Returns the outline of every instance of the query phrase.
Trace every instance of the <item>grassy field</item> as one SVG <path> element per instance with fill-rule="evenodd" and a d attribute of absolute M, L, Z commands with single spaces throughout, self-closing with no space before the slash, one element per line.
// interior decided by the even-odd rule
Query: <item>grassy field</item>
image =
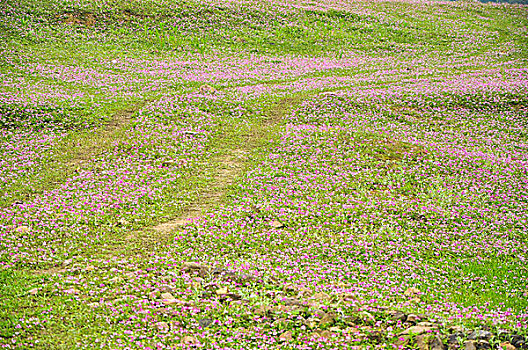
<path fill-rule="evenodd" d="M 528 6 L 471 2 L 410 1 L 150 0 L 23 0 L 0 2 L 0 348 L 5 349 L 342 349 L 383 348 L 450 349 L 527 348 L 528 340 Z"/>

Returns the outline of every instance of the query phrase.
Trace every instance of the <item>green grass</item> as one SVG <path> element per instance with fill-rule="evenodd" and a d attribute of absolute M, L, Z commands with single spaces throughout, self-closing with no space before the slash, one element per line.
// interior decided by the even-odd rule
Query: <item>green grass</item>
<path fill-rule="evenodd" d="M 482 261 L 469 261 L 456 264 L 457 268 L 452 277 L 454 279 L 465 281 L 459 288 L 454 290 L 453 301 L 458 302 L 466 306 L 487 304 L 491 307 L 497 307 L 510 308 L 517 311 L 526 310 L 528 307 L 528 300 L 526 297 L 527 290 L 524 281 L 528 275 L 528 270 L 524 269 L 519 269 L 515 262 L 504 259 L 490 259 Z"/>
<path fill-rule="evenodd" d="M 280 13 L 264 7 L 260 10 L 238 7 L 218 7 L 193 3 L 157 6 L 155 2 L 134 1 L 134 3 L 117 1 L 110 6 L 102 6 L 96 2 L 85 2 L 81 8 L 76 5 L 65 6 L 58 0 L 43 4 L 26 0 L 19 5 L 23 20 L 14 29 L 6 24 L 5 28 L 13 40 L 36 44 L 50 41 L 38 35 L 39 31 L 45 32 L 58 39 L 64 39 L 61 33 L 65 30 L 73 34 L 72 44 L 87 50 L 86 43 L 94 43 L 89 37 L 98 40 L 98 47 L 105 52 L 126 47 L 128 52 L 151 50 L 182 53 L 194 52 L 203 55 L 218 50 L 253 53 L 314 55 L 324 55 L 328 52 L 340 54 L 352 50 L 371 52 L 395 51 L 419 48 L 451 50 L 451 42 L 463 37 L 465 30 L 479 28 L 481 21 L 474 18 L 476 14 L 500 20 L 491 20 L 486 32 L 490 35 L 499 34 L 499 41 L 494 40 L 487 50 L 494 50 L 497 46 L 515 41 L 521 50 L 526 50 L 526 44 L 520 31 L 526 24 L 526 20 L 505 16 L 506 8 L 481 8 L 475 9 L 463 7 L 454 11 L 450 8 L 444 11 L 445 5 L 436 5 L 440 11 L 434 22 L 408 13 L 416 14 L 411 4 L 399 3 L 397 11 L 392 11 L 394 6 L 382 3 L 373 6 L 374 13 L 370 15 L 336 10 L 311 10 Z M 81 22 L 72 25 L 61 23 L 71 14 Z M 87 13 L 94 17 L 94 23 L 85 27 Z M 383 18 L 376 16 L 375 11 L 386 11 Z M 426 18 L 429 14 L 425 9 L 421 14 Z M 34 29 L 29 33 L 25 30 L 28 26 Z M 459 22 L 460 16 L 466 20 Z"/>
<path fill-rule="evenodd" d="M 287 125 L 283 119 L 323 91 L 339 91 L 354 87 L 385 88 L 407 79 L 409 84 L 419 79 L 436 80 L 441 84 L 452 75 L 477 73 L 491 67 L 526 68 L 528 10 L 504 6 L 468 6 L 429 5 L 394 2 L 358 3 L 349 10 L 275 8 L 267 4 L 257 7 L 209 5 L 199 2 L 121 1 L 20 0 L 15 7 L 7 2 L 0 4 L 0 76 L 23 82 L 1 87 L 2 96 L 27 96 L 27 102 L 0 103 L 0 130 L 6 134 L 14 130 L 64 133 L 60 140 L 44 153 L 33 170 L 0 187 L 0 208 L 8 208 L 17 202 L 31 202 L 48 192 L 67 185 L 73 176 L 85 170 L 104 176 L 96 164 L 83 162 L 103 157 L 115 150 L 133 152 L 135 145 L 130 142 L 141 106 L 156 102 L 163 96 L 179 96 L 198 91 L 205 81 L 166 80 L 118 65 L 133 58 L 160 63 L 191 60 L 198 71 L 219 58 L 263 58 L 277 65 L 290 58 L 320 58 L 340 60 L 358 56 L 374 60 L 372 64 L 311 71 L 294 76 L 223 80 L 208 83 L 219 91 L 195 105 L 196 111 L 177 110 L 155 117 L 160 126 L 182 123 L 197 114 L 214 114 L 212 130 L 203 159 L 192 159 L 170 186 L 160 189 L 155 200 L 147 196 L 104 216 L 86 219 L 86 231 L 51 233 L 39 242 L 54 245 L 54 257 L 49 260 L 28 259 L 0 272 L 0 344 L 19 338 L 26 344 L 19 348 L 61 349 L 86 348 L 101 339 L 115 345 L 115 338 L 125 339 L 129 318 L 137 309 L 123 307 L 117 319 L 110 307 L 90 307 L 98 301 L 89 288 L 71 296 L 62 292 L 81 284 L 99 285 L 107 282 L 106 301 L 119 300 L 124 293 L 144 297 L 144 286 L 161 278 L 155 268 L 176 272 L 187 253 L 198 244 L 202 233 L 190 228 L 163 236 L 148 230 L 152 226 L 179 217 L 189 205 L 202 200 L 214 186 L 221 157 L 240 149 L 250 156 L 239 164 L 244 170 L 256 168 L 265 161 Z M 518 257 L 493 257 L 477 260 L 475 256 L 446 254 L 427 248 L 427 232 L 418 240 L 413 226 L 422 220 L 437 220 L 435 214 L 409 216 L 401 225 L 406 229 L 397 232 L 383 223 L 358 219 L 362 210 L 334 212 L 335 222 L 327 223 L 327 217 L 292 217 L 285 231 L 270 241 L 241 242 L 235 233 L 221 242 L 209 242 L 227 253 L 218 259 L 251 261 L 271 251 L 285 251 L 298 245 L 317 243 L 319 256 L 330 261 L 337 258 L 324 245 L 338 246 L 343 232 L 369 243 L 416 239 L 426 247 L 412 256 L 434 268 L 446 281 L 431 282 L 402 280 L 401 284 L 413 283 L 438 293 L 422 297 L 432 303 L 438 298 L 467 307 L 478 305 L 520 313 L 528 308 L 527 270 L 519 268 Z M 363 200 L 384 199 L 384 189 L 405 182 L 395 193 L 411 200 L 418 198 L 444 203 L 452 198 L 433 183 L 427 184 L 419 178 L 399 177 L 392 172 L 428 156 L 422 147 L 375 134 L 332 130 L 314 133 L 313 138 L 323 141 L 333 136 L 340 145 L 361 153 L 362 169 L 380 169 L 375 178 L 349 178 L 348 188 L 323 202 L 330 207 L 355 190 Z M 433 97 L 414 96 L 380 106 L 370 101 L 348 104 L 347 99 L 336 97 L 331 100 L 340 108 L 311 116 L 310 124 L 347 126 L 332 113 L 379 113 L 389 123 L 428 125 L 428 131 L 441 133 L 444 127 L 436 125 L 446 117 L 438 109 L 518 113 L 528 106 L 526 94 L 445 94 Z M 274 91 L 240 103 L 232 88 L 263 85 L 267 87 L 329 77 L 365 77 L 346 86 L 318 86 L 302 91 Z M 255 327 L 254 314 L 242 305 L 223 305 L 203 311 L 203 316 L 233 325 L 213 329 L 227 338 L 235 327 Z M 291 298 L 297 295 L 286 287 L 267 279 L 260 285 L 249 285 L 242 291 L 252 306 L 270 303 L 269 293 L 281 291 Z M 54 75 L 61 67 L 114 76 L 106 87 L 91 85 L 79 78 L 69 82 Z M 234 203 L 248 193 L 236 186 L 243 180 L 243 171 L 214 205 Z M 125 271 L 119 271 L 119 280 L 108 282 L 115 275 L 109 271 L 122 265 L 115 257 L 128 259 L 128 273 L 155 267 L 127 286 Z M 196 328 L 194 315 L 161 315 L 152 316 L 156 321 L 179 322 L 187 329 Z M 180 293 L 199 304 L 201 290 L 178 278 L 173 281 Z M 166 156 L 153 146 L 146 149 L 145 167 L 158 167 Z M 277 214 L 263 209 L 236 217 L 245 224 Z M 290 320 L 273 325 L 275 333 L 301 327 Z M 361 317 L 357 324 L 372 327 L 374 323 L 352 309 L 345 310 L 345 316 Z M 408 257 L 408 251 L 390 255 L 385 262 L 389 267 Z M 358 270 L 356 275 L 342 283 L 369 282 L 371 277 Z M 52 92 L 58 95 L 41 104 L 28 96 Z M 172 267 L 149 259 L 157 254 L 168 256 Z M 33 73 L 29 67 L 49 65 L 52 73 Z M 407 300 L 393 294 L 382 301 L 389 305 Z M 158 334 L 147 320 L 141 326 L 145 335 Z M 274 169 L 274 178 L 287 180 L 290 175 L 283 169 Z M 314 310 L 306 308 L 294 311 L 307 319 Z M 512 131 L 510 136 L 524 141 L 528 135 Z M 119 122 L 115 119 L 126 109 L 131 116 Z M 523 243 L 528 238 L 514 231 L 512 237 Z M 378 80 L 370 79 L 383 70 L 391 71 Z M 10 252 L 1 252 L 2 262 L 10 262 Z M 494 121 L 494 114 L 479 121 L 485 125 Z M 167 344 L 179 344 L 180 340 L 167 335 Z M 18 236 L 22 242 L 33 237 L 23 232 Z M 54 276 L 50 272 L 64 269 L 64 276 Z M 380 323 L 387 316 L 373 312 Z M 341 253 L 346 259 L 366 259 Z M 284 316 L 280 310 L 273 310 L 277 319 Z M 342 317 L 335 325 L 346 327 Z M 75 266 L 62 265 L 71 258 Z M 369 234 L 380 231 L 376 241 Z M 255 235 L 264 229 L 255 225 Z M 113 58 L 119 63 L 114 66 L 108 64 Z M 152 177 L 165 176 L 161 170 Z M 481 326 L 472 320 L 466 325 Z M 326 198 L 325 192 L 312 194 Z M 37 288 L 35 296 L 28 291 Z"/>

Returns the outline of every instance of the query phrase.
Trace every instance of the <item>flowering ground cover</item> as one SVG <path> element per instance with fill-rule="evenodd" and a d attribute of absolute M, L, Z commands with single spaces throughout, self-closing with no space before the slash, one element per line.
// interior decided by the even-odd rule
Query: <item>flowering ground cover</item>
<path fill-rule="evenodd" d="M 25 1 L 0 4 L 0 257 L 0 347 L 7 349 L 163 349 L 186 348 L 225 349 L 341 349 L 382 348 L 455 349 L 526 348 L 528 343 L 528 55 L 527 6 L 433 1 L 208 1 L 168 2 L 160 0 L 114 1 Z"/>

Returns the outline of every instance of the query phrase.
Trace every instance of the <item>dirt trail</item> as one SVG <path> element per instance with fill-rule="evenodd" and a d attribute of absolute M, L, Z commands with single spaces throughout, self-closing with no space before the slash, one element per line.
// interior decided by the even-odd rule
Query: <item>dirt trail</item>
<path fill-rule="evenodd" d="M 191 223 L 209 211 L 221 202 L 226 190 L 243 171 L 247 160 L 247 154 L 261 141 L 265 138 L 269 131 L 273 126 L 281 121 L 285 114 L 289 112 L 292 106 L 304 99 L 303 96 L 297 96 L 282 99 L 276 102 L 267 112 L 267 119 L 259 124 L 255 125 L 245 136 L 245 142 L 241 143 L 237 148 L 226 150 L 224 154 L 213 160 L 213 163 L 219 164 L 217 172 L 210 186 L 203 192 L 199 196 L 197 200 L 184 209 L 183 213 L 176 218 L 167 222 L 162 223 L 148 229 L 146 231 L 154 231 L 160 234 L 167 234 L 176 229 Z"/>
<path fill-rule="evenodd" d="M 9 201 L 0 198 L 0 209 L 8 208 L 14 203 L 21 202 L 21 203 L 29 201 L 36 196 L 45 191 L 50 191 L 59 186 L 92 159 L 106 150 L 111 148 L 113 143 L 120 137 L 124 130 L 129 124 L 134 114 L 152 100 L 145 100 L 131 105 L 124 109 L 117 111 L 106 124 L 96 130 L 90 129 L 87 131 L 67 137 L 60 141 L 55 145 L 53 154 L 41 168 L 42 170 L 28 178 L 22 177 L 17 181 L 13 182 L 5 191 L 10 191 Z"/>
<path fill-rule="evenodd" d="M 150 228 L 160 233 L 168 233 L 181 226 L 191 223 L 195 219 L 201 216 L 216 205 L 220 203 L 227 187 L 232 184 L 236 177 L 242 172 L 246 158 L 245 154 L 247 151 L 241 149 L 229 150 L 229 154 L 223 155 L 213 161 L 219 165 L 217 173 L 212 182 L 211 186 L 205 191 L 204 191 L 196 201 L 187 207 L 181 215 L 175 219 Z"/>
<path fill-rule="evenodd" d="M 76 166 L 91 159 L 115 141 L 117 135 L 124 127 L 128 125 L 133 115 L 148 103 L 153 101 L 147 100 L 132 105 L 115 113 L 107 124 L 97 133 L 83 139 L 83 146 L 73 152 L 73 158 L 68 162 L 67 166 Z"/>
<path fill-rule="evenodd" d="M 250 154 L 272 134 L 280 124 L 285 116 L 295 106 L 308 96 L 304 94 L 281 99 L 268 108 L 264 119 L 254 123 L 250 128 L 239 134 L 235 143 L 227 144 L 219 149 L 219 153 L 211 159 L 209 164 L 214 167 L 214 175 L 207 186 L 200 191 L 196 199 L 184 208 L 182 212 L 171 220 L 130 232 L 127 236 L 118 238 L 114 242 L 115 244 L 107 246 L 99 252 L 100 256 L 117 255 L 121 256 L 142 254 L 165 248 L 172 238 L 171 232 L 176 232 L 186 225 L 191 224 L 221 204 L 228 189 L 245 170 L 248 164 Z M 113 121 L 100 133 L 109 137 L 117 137 L 120 131 L 128 122 L 135 111 L 141 107 L 123 110 L 119 115 L 114 116 Z M 48 273 L 61 272 L 63 267 L 42 271 L 40 273 Z M 83 158 L 78 158 L 81 163 Z M 96 152 L 98 149 L 90 149 Z"/>

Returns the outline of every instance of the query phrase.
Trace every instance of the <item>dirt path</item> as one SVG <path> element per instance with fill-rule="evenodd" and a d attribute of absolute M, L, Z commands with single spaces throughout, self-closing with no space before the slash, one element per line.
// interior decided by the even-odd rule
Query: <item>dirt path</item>
<path fill-rule="evenodd" d="M 229 154 L 223 155 L 213 161 L 218 164 L 218 169 L 210 187 L 205 191 L 201 195 L 195 202 L 188 206 L 182 214 L 175 219 L 155 226 L 150 229 L 160 233 L 168 233 L 181 226 L 191 223 L 195 219 L 199 217 L 220 203 L 227 188 L 234 182 L 235 178 L 241 174 L 247 159 L 245 155 L 248 151 L 241 149 L 230 150 Z"/>
<path fill-rule="evenodd" d="M 153 231 L 162 235 L 167 234 L 176 229 L 191 223 L 221 203 L 224 195 L 227 189 L 244 170 L 248 159 L 247 156 L 257 145 L 261 141 L 266 138 L 272 128 L 281 121 L 294 105 L 303 100 L 306 96 L 299 96 L 284 98 L 278 101 L 270 107 L 266 114 L 267 119 L 256 124 L 252 128 L 244 137 L 244 142 L 239 143 L 238 148 L 228 149 L 219 157 L 213 159 L 213 163 L 218 164 L 216 175 L 208 188 L 200 194 L 196 201 L 192 203 L 184 209 L 183 213 L 174 219 L 157 225 L 145 230 L 152 232 Z"/>
<path fill-rule="evenodd" d="M 0 192 L 0 209 L 9 207 L 14 203 L 23 203 L 31 200 L 45 191 L 50 191 L 59 186 L 92 159 L 106 150 L 110 149 L 115 141 L 120 138 L 135 113 L 152 100 L 147 100 L 132 104 L 125 108 L 114 113 L 108 123 L 95 130 L 81 131 L 72 133 L 61 140 L 53 146 L 53 151 L 45 164 L 41 164 L 39 172 L 21 177 L 4 189 L 11 194 L 4 198 Z"/>
<path fill-rule="evenodd" d="M 185 226 L 192 223 L 212 211 L 223 203 L 231 185 L 235 183 L 238 177 L 243 175 L 249 164 L 249 157 L 276 132 L 283 127 L 281 125 L 284 118 L 293 108 L 312 94 L 301 94 L 278 100 L 266 109 L 265 118 L 254 122 L 251 126 L 237 134 L 237 136 L 217 149 L 218 154 L 209 160 L 210 173 L 214 174 L 205 187 L 201 188 L 196 198 L 179 213 L 175 213 L 172 219 L 159 223 L 154 226 L 141 228 L 131 232 L 125 236 L 116 237 L 112 244 L 107 245 L 97 253 L 97 257 L 142 255 L 159 250 L 164 250 L 173 238 L 173 234 L 179 231 Z M 145 104 L 135 108 L 130 108 L 115 116 L 113 120 L 97 137 L 103 136 L 114 140 L 128 123 L 135 112 Z M 95 148 L 84 147 L 84 155 L 98 153 L 97 145 Z M 224 135 L 219 135 L 217 142 L 223 142 L 233 130 L 226 130 Z M 53 273 L 63 271 L 63 266 L 39 272 L 43 273 Z M 82 166 L 84 156 L 79 156 L 74 160 L 78 162 L 78 166 Z"/>
<path fill-rule="evenodd" d="M 133 115 L 147 104 L 153 101 L 151 100 L 148 100 L 136 103 L 124 109 L 117 111 L 106 125 L 102 127 L 98 133 L 88 135 L 76 142 L 81 143 L 82 141 L 82 146 L 78 148 L 74 148 L 72 158 L 67 164 L 70 167 L 79 165 L 91 159 L 95 156 L 100 153 L 111 144 L 119 137 L 119 133 L 128 125 L 131 120 Z M 73 145 L 67 145 L 70 147 Z"/>

